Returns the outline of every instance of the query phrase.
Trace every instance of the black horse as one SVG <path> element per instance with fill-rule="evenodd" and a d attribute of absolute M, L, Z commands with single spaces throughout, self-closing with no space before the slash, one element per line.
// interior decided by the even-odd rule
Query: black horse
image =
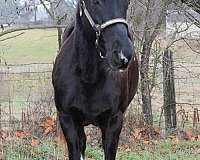
<path fill-rule="evenodd" d="M 79 0 L 75 24 L 68 32 L 65 32 L 63 44 L 56 59 L 53 71 L 53 83 L 55 94 L 55 102 L 58 112 L 60 124 L 67 142 L 69 155 L 69 160 L 77 160 L 84 159 L 84 154 L 86 147 L 86 136 L 84 130 L 84 126 L 91 124 L 100 127 L 102 134 L 102 140 L 105 156 L 105 160 L 115 160 L 119 137 L 121 131 L 123 120 L 123 115 L 129 104 L 133 98 L 136 92 L 138 83 L 138 65 L 128 28 L 126 20 L 126 14 L 128 6 L 128 0 Z"/>

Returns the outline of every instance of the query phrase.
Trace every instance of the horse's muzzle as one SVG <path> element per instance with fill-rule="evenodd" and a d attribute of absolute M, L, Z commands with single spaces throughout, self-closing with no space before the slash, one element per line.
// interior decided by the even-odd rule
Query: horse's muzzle
<path fill-rule="evenodd" d="M 112 55 L 112 66 L 117 69 L 126 69 L 128 65 L 131 58 L 130 56 L 125 56 L 125 55 L 121 49 L 121 51 L 113 50 Z"/>

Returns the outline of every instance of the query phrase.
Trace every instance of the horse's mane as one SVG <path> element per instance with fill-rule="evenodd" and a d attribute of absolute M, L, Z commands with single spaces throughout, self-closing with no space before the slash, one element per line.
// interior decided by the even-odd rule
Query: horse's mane
<path fill-rule="evenodd" d="M 72 21 L 71 23 L 67 25 L 67 26 L 64 30 L 62 37 L 62 42 L 64 42 L 70 35 L 73 31 L 75 27 L 75 21 Z"/>

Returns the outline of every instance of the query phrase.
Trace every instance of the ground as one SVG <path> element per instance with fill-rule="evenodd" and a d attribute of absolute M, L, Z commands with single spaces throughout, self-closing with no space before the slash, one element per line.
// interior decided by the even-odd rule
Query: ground
<path fill-rule="evenodd" d="M 136 142 L 131 148 L 124 146 L 122 146 L 118 149 L 117 160 L 188 160 L 200 160 L 200 142 L 177 141 L 173 141 L 168 139 L 166 140 L 155 141 L 151 144 L 147 144 L 143 142 Z M 42 143 L 36 146 L 32 146 L 27 143 L 23 145 L 21 140 L 15 140 L 15 145 L 10 145 L 9 143 L 5 146 L 5 150 L 6 154 L 5 156 L 6 160 L 33 160 L 31 159 L 38 160 L 64 160 L 64 153 L 62 148 L 54 141 L 51 139 L 40 142 Z M 102 160 L 103 152 L 101 148 L 93 147 L 87 146 L 86 154 L 87 160 Z"/>

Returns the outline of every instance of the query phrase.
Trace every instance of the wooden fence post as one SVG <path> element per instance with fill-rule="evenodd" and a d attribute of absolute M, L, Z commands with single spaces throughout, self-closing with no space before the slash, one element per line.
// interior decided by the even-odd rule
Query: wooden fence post
<path fill-rule="evenodd" d="M 173 57 L 173 52 L 170 50 L 166 50 L 164 51 L 163 60 L 163 89 L 164 103 L 163 107 L 164 111 L 165 123 L 165 128 L 166 132 L 169 132 L 176 128 L 177 124 L 176 115 L 176 107 L 175 90 L 174 74 Z"/>
<path fill-rule="evenodd" d="M 2 117 L 1 105 L 0 103 L 0 132 L 2 129 L 2 124 L 1 126 L 2 122 L 1 116 Z"/>
<path fill-rule="evenodd" d="M 198 108 L 194 108 L 193 121 L 193 129 L 197 129 L 197 125 L 200 121 L 199 112 Z"/>

